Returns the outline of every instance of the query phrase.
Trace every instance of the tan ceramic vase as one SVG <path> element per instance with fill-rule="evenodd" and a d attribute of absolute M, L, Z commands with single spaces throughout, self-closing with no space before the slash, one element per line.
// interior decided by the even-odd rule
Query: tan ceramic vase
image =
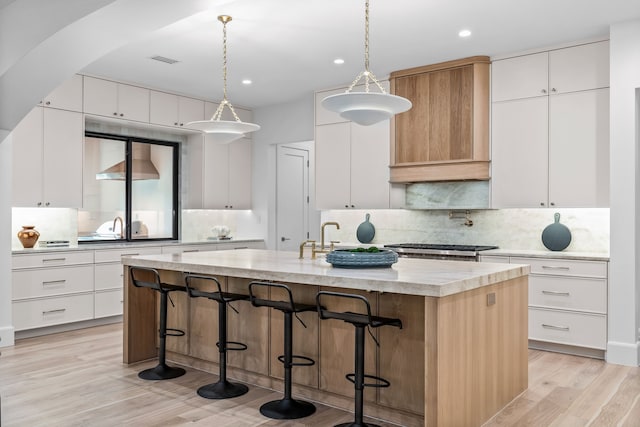
<path fill-rule="evenodd" d="M 35 226 L 29 225 L 23 225 L 21 230 L 16 234 L 24 248 L 33 248 L 39 238 L 40 234 L 36 229 L 35 231 Z"/>

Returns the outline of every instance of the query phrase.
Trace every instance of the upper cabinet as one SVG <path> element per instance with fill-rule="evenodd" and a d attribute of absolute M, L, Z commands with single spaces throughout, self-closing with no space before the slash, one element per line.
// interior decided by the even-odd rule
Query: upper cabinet
<path fill-rule="evenodd" d="M 12 180 L 13 190 L 12 205 L 16 207 L 82 207 L 82 167 L 83 119 L 81 113 L 49 108 L 36 107 L 24 118 L 14 130 L 12 136 L 13 176 Z"/>
<path fill-rule="evenodd" d="M 80 75 L 75 75 L 63 83 L 43 99 L 40 103 L 41 106 L 79 112 L 83 112 L 83 77 Z"/>
<path fill-rule="evenodd" d="M 546 52 L 494 61 L 492 68 L 492 208 L 567 207 L 607 207 L 609 203 L 609 107 L 608 42 L 604 41 Z"/>
<path fill-rule="evenodd" d="M 162 92 L 155 91 L 151 91 L 150 98 L 150 123 L 168 126 L 184 127 L 188 123 L 194 121 L 200 121 L 204 120 L 204 101 L 192 98 L 184 97 Z"/>
<path fill-rule="evenodd" d="M 390 76 L 392 93 L 409 99 L 413 105 L 409 111 L 396 115 L 392 120 L 390 181 L 396 183 L 461 180 L 489 180 L 489 57 L 480 56 L 394 72 Z"/>
<path fill-rule="evenodd" d="M 85 76 L 84 79 L 84 112 L 88 114 L 92 114 L 134 121 L 145 122 L 149 122 L 150 96 L 150 92 L 148 89 Z"/>

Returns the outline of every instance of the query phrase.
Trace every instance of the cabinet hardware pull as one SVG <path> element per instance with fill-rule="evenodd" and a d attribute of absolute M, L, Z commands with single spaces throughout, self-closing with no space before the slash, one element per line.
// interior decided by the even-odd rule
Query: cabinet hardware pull
<path fill-rule="evenodd" d="M 543 290 L 542 293 L 547 295 L 564 296 L 570 296 L 570 294 L 569 292 L 565 292 L 551 291 Z"/>
<path fill-rule="evenodd" d="M 235 250 L 240 249 L 248 249 L 248 247 L 246 246 L 242 247 L 236 247 L 232 248 Z"/>
<path fill-rule="evenodd" d="M 137 256 L 141 254 L 137 253 L 124 253 L 126 254 L 121 254 L 121 257 L 128 256 Z"/>
<path fill-rule="evenodd" d="M 64 256 L 63 258 L 59 258 L 43 259 L 42 262 L 58 262 L 65 261 L 66 259 Z"/>
<path fill-rule="evenodd" d="M 199 252 L 199 249 L 191 249 L 189 250 L 184 250 L 183 253 Z"/>
<path fill-rule="evenodd" d="M 43 315 L 57 313 L 61 313 L 66 311 L 66 309 L 64 308 L 60 309 L 59 309 L 44 311 L 42 313 Z"/>
<path fill-rule="evenodd" d="M 547 90 L 546 89 L 542 89 L 541 92 L 541 93 L 546 94 L 547 92 Z"/>
<path fill-rule="evenodd" d="M 559 330 L 564 331 L 568 331 L 571 329 L 567 326 L 559 326 L 546 324 L 542 324 L 542 327 L 548 329 Z"/>
<path fill-rule="evenodd" d="M 121 305 L 124 301 L 122 300 L 120 300 Z"/>
<path fill-rule="evenodd" d="M 44 286 L 49 285 L 62 284 L 66 282 L 66 280 L 64 279 L 60 280 L 48 281 L 43 281 L 42 284 Z"/>
<path fill-rule="evenodd" d="M 549 266 L 543 265 L 542 267 L 543 269 L 560 270 L 566 271 L 570 270 L 570 268 L 565 266 Z"/>

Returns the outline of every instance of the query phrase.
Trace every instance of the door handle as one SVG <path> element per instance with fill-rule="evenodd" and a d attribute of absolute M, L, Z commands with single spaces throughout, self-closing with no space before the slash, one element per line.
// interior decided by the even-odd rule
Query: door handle
<path fill-rule="evenodd" d="M 283 242 L 288 240 L 292 240 L 290 238 L 282 237 L 281 236 L 281 241 Z"/>

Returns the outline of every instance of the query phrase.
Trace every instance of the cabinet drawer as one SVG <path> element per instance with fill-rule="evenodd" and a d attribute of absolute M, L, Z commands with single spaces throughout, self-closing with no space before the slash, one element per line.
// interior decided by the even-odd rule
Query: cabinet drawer
<path fill-rule="evenodd" d="M 123 289 L 123 278 L 124 266 L 120 263 L 106 263 L 104 264 L 96 264 L 94 270 L 94 285 L 96 291 L 110 289 Z"/>
<path fill-rule="evenodd" d="M 214 244 L 204 244 L 200 245 L 178 245 L 166 246 L 162 247 L 162 254 L 172 254 L 194 252 L 198 252 L 213 251 L 217 250 L 218 245 Z"/>
<path fill-rule="evenodd" d="M 72 252 L 55 252 L 25 255 L 21 254 L 12 256 L 12 268 L 15 269 L 32 268 L 58 266 L 85 264 L 92 264 L 94 261 L 94 256 L 93 251 L 76 251 Z"/>
<path fill-rule="evenodd" d="M 595 312 L 606 314 L 607 310 L 607 283 L 605 279 L 548 276 L 529 276 L 529 305 L 541 306 L 554 308 L 580 310 Z"/>
<path fill-rule="evenodd" d="M 511 263 L 518 264 L 531 264 L 531 274 L 557 275 L 568 276 L 577 276 L 607 278 L 607 263 L 599 261 L 589 261 L 542 258 L 529 258 L 511 257 Z"/>
<path fill-rule="evenodd" d="M 93 269 L 93 265 L 57 268 L 12 271 L 12 281 L 13 299 L 16 300 L 37 297 L 59 295 L 82 292 L 91 292 L 94 288 L 93 282 L 94 278 Z"/>
<path fill-rule="evenodd" d="M 12 305 L 13 311 L 13 321 L 16 331 L 86 320 L 92 319 L 94 314 L 94 296 L 91 292 L 90 294 L 85 294 L 37 299 L 35 300 L 14 301 Z"/>
<path fill-rule="evenodd" d="M 127 247 L 127 248 L 100 250 L 95 251 L 95 263 L 114 262 L 120 262 L 123 256 L 153 255 L 161 253 L 161 247 Z"/>
<path fill-rule="evenodd" d="M 607 333 L 607 323 L 605 315 L 569 312 L 565 311 L 540 309 L 536 308 L 529 308 L 529 339 L 591 348 L 602 349 L 606 349 Z"/>
<path fill-rule="evenodd" d="M 94 310 L 95 314 L 95 318 L 105 317 L 119 315 L 123 315 L 123 292 L 122 288 L 117 290 L 111 290 L 99 292 L 96 292 L 95 297 L 95 306 Z"/>

